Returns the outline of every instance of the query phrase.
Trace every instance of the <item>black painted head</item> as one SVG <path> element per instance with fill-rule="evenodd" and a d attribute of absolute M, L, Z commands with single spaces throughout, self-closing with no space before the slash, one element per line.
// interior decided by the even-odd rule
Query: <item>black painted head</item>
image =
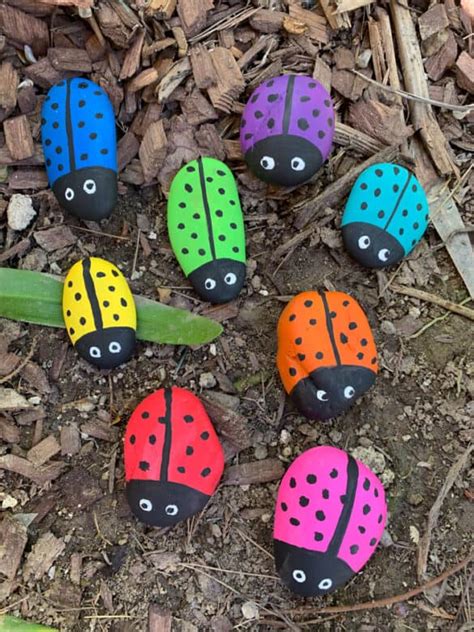
<path fill-rule="evenodd" d="M 302 414 L 311 419 L 325 420 L 339 415 L 351 407 L 357 398 L 370 388 L 375 380 L 375 373 L 366 367 L 358 366 L 335 366 L 337 367 L 315 369 L 307 378 L 300 380 L 290 394 L 291 399 Z"/>
<path fill-rule="evenodd" d="M 363 265 L 370 268 L 383 268 L 398 262 L 405 256 L 405 252 L 402 246 L 392 235 L 380 228 L 371 224 L 360 222 L 348 223 L 342 227 L 342 234 L 344 243 L 347 250 L 354 259 Z"/>
<path fill-rule="evenodd" d="M 81 219 L 95 221 L 99 221 L 109 217 L 117 201 L 117 175 L 115 171 L 99 167 L 90 167 L 71 172 L 55 181 L 52 187 L 57 199 L 62 207 L 71 214 Z"/>
<path fill-rule="evenodd" d="M 283 582 L 292 592 L 305 597 L 321 596 L 332 592 L 347 582 L 355 573 L 344 561 L 326 552 L 311 551 L 288 544 L 279 540 L 274 539 L 274 552 L 276 568 Z"/>
<path fill-rule="evenodd" d="M 136 337 L 134 329 L 127 327 L 111 327 L 91 332 L 83 336 L 76 342 L 75 347 L 80 356 L 101 369 L 112 369 L 128 361 L 134 352 Z"/>
<path fill-rule="evenodd" d="M 139 520 L 147 524 L 158 527 L 170 527 L 186 519 L 202 510 L 206 505 L 210 497 L 199 491 L 178 483 L 141 480 L 135 480 L 128 481 L 126 488 L 127 500 L 133 512 Z"/>
<path fill-rule="evenodd" d="M 210 262 L 194 270 L 188 277 L 198 294 L 205 300 L 215 304 L 228 302 L 236 298 L 241 290 L 245 280 L 246 268 L 244 263 L 229 259 L 218 259 Z"/>
<path fill-rule="evenodd" d="M 322 154 L 316 146 L 306 139 L 298 136 L 288 135 L 274 135 L 259 141 L 245 154 L 245 159 L 253 173 L 262 180 L 271 184 L 289 187 L 302 184 L 310 179 L 319 169 L 323 162 Z"/>

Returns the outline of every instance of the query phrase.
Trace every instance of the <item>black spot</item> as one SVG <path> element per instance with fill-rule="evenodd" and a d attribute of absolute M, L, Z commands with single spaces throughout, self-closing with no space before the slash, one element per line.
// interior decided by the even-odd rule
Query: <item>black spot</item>
<path fill-rule="evenodd" d="M 141 416 L 142 416 L 143 419 L 148 419 L 150 417 L 150 413 L 148 411 L 144 411 Z"/>
<path fill-rule="evenodd" d="M 320 521 L 324 521 L 326 517 L 324 512 L 321 510 L 317 510 L 315 514 L 316 519 Z"/>
<path fill-rule="evenodd" d="M 381 169 L 377 169 L 376 168 L 375 173 L 378 177 L 381 177 L 383 175 L 383 171 Z"/>
<path fill-rule="evenodd" d="M 95 90 L 93 94 L 97 96 L 103 96 L 103 93 L 99 90 Z"/>
<path fill-rule="evenodd" d="M 351 555 L 352 554 L 356 554 L 358 552 L 359 548 L 359 546 L 357 545 L 352 545 L 350 548 Z"/>
<path fill-rule="evenodd" d="M 422 204 L 418 203 L 420 204 L 417 204 L 416 208 L 418 211 L 422 210 Z"/>
<path fill-rule="evenodd" d="M 185 224 L 183 223 L 179 223 L 177 227 L 179 227 L 177 228 L 181 230 L 185 229 Z"/>
<path fill-rule="evenodd" d="M 55 152 L 58 154 L 61 154 L 62 152 L 62 147 L 58 146 L 55 148 Z"/>
<path fill-rule="evenodd" d="M 304 303 L 305 307 L 309 307 L 308 308 L 312 306 L 313 305 L 313 301 L 309 300 L 306 300 Z"/>
<path fill-rule="evenodd" d="M 429 214 L 426 214 L 425 217 L 425 221 L 427 221 L 428 223 L 429 218 Z"/>
<path fill-rule="evenodd" d="M 281 504 L 281 508 L 285 513 L 288 509 L 288 507 L 286 503 L 284 502 L 282 502 Z"/>
<path fill-rule="evenodd" d="M 71 311 L 69 310 L 67 310 L 66 314 L 69 318 L 71 315 Z"/>
<path fill-rule="evenodd" d="M 291 376 L 293 377 L 296 376 L 297 372 L 295 368 L 291 367 L 289 370 L 290 377 Z"/>
<path fill-rule="evenodd" d="M 209 437 L 210 436 L 208 431 L 203 431 L 205 432 L 202 432 L 200 436 L 202 440 L 207 440 Z"/>
<path fill-rule="evenodd" d="M 61 163 L 59 164 L 58 165 L 58 169 L 59 171 L 63 171 L 64 167 L 62 163 Z"/>
<path fill-rule="evenodd" d="M 218 217 L 222 217 L 223 215 L 223 211 L 221 210 L 216 210 L 216 216 Z"/>
<path fill-rule="evenodd" d="M 320 110 L 318 109 L 313 109 L 312 114 L 312 116 L 316 118 L 317 117 L 320 115 Z"/>
<path fill-rule="evenodd" d="M 344 300 L 342 304 L 346 307 L 349 306 L 350 302 L 348 300 Z"/>
<path fill-rule="evenodd" d="M 206 254 L 204 249 L 200 249 L 199 248 L 198 253 L 200 256 L 204 256 Z"/>
<path fill-rule="evenodd" d="M 119 272 L 117 270 L 113 269 L 112 268 L 111 272 L 114 277 L 118 277 L 119 276 Z"/>
<path fill-rule="evenodd" d="M 378 522 L 379 524 L 381 523 L 383 519 L 383 515 L 381 513 L 378 518 Z"/>
<path fill-rule="evenodd" d="M 357 357 L 360 361 L 361 360 L 364 358 L 364 353 L 360 352 L 357 353 Z"/>
<path fill-rule="evenodd" d="M 312 326 L 315 326 L 317 324 L 317 320 L 313 318 L 309 320 L 309 324 Z"/>
<path fill-rule="evenodd" d="M 111 292 L 115 292 L 115 288 L 116 290 L 115 286 L 111 286 L 113 285 L 109 286 L 108 285 L 108 290 Z"/>
<path fill-rule="evenodd" d="M 330 107 L 331 105 L 331 101 L 327 99 L 324 100 L 324 104 L 326 107 Z"/>
<path fill-rule="evenodd" d="M 150 434 L 152 435 L 149 435 L 149 442 L 152 446 L 153 445 L 156 443 L 156 436 L 154 434 Z"/>
<path fill-rule="evenodd" d="M 123 307 L 127 307 L 128 303 L 127 302 L 124 298 L 121 298 L 120 302 Z"/>
<path fill-rule="evenodd" d="M 315 355 L 316 359 L 323 359 L 324 355 L 323 353 L 319 351 Z"/>
<path fill-rule="evenodd" d="M 298 127 L 302 130 L 304 131 L 308 129 L 309 128 L 309 124 L 307 120 L 304 118 L 299 118 L 297 122 Z"/>
<path fill-rule="evenodd" d="M 188 183 L 186 184 L 185 185 L 185 190 L 188 192 L 192 192 L 193 190 L 192 186 Z"/>
<path fill-rule="evenodd" d="M 236 204 L 237 203 L 233 200 L 229 200 L 229 204 L 232 206 L 235 206 Z"/>
<path fill-rule="evenodd" d="M 372 357 L 371 364 L 373 365 L 377 363 L 377 359 L 375 356 L 373 359 Z"/>
<path fill-rule="evenodd" d="M 218 170 L 216 171 L 217 175 L 218 175 L 222 177 L 226 175 L 225 171 L 221 170 Z"/>
<path fill-rule="evenodd" d="M 71 335 L 74 335 L 75 331 L 73 328 L 70 328 L 69 331 Z"/>
<path fill-rule="evenodd" d="M 341 503 L 344 505 L 346 503 L 347 497 L 346 495 L 341 495 L 340 498 Z"/>
<path fill-rule="evenodd" d="M 84 89 L 88 87 L 88 84 L 85 82 L 80 82 L 78 85 L 78 86 L 80 89 Z"/>
<path fill-rule="evenodd" d="M 275 125 L 275 121 L 274 118 L 269 118 L 267 122 L 267 126 L 269 129 L 273 129 Z"/>
<path fill-rule="evenodd" d="M 297 356 L 300 361 L 303 361 L 305 358 L 306 357 L 305 354 L 298 353 Z"/>
<path fill-rule="evenodd" d="M 50 146 L 52 141 L 50 139 L 46 139 L 45 141 L 45 145 L 48 146 Z"/>
<path fill-rule="evenodd" d="M 419 228 L 419 224 L 416 222 L 413 224 L 413 228 L 416 230 Z"/>
<path fill-rule="evenodd" d="M 277 94 L 271 93 L 273 94 L 268 95 L 267 99 L 269 103 L 275 102 L 278 98 L 279 95 Z"/>
<path fill-rule="evenodd" d="M 237 224 L 232 222 L 231 224 L 230 222 L 230 228 L 235 230 L 236 228 L 237 230 Z"/>
<path fill-rule="evenodd" d="M 307 102 L 311 99 L 309 98 L 311 97 L 303 95 L 305 96 L 300 97 L 300 101 L 303 102 Z"/>
<path fill-rule="evenodd" d="M 211 472 L 211 470 L 208 466 L 201 471 L 201 476 L 203 477 L 207 477 Z"/>
<path fill-rule="evenodd" d="M 334 468 L 330 473 L 330 477 L 333 478 L 337 478 L 338 474 L 338 471 Z"/>
<path fill-rule="evenodd" d="M 95 140 L 97 137 L 97 133 L 92 133 L 88 135 L 90 136 L 89 137 L 91 140 Z"/>
<path fill-rule="evenodd" d="M 376 197 L 380 196 L 381 192 L 381 190 L 382 189 L 378 188 L 376 189 L 375 189 L 374 193 L 375 197 Z"/>
<path fill-rule="evenodd" d="M 259 110 L 257 110 L 254 114 L 255 118 L 259 119 L 263 117 L 263 112 L 262 112 Z"/>
<path fill-rule="evenodd" d="M 150 466 L 149 467 L 149 463 L 146 461 L 140 461 L 139 465 L 139 469 L 143 471 L 148 471 Z"/>
<path fill-rule="evenodd" d="M 207 178 L 206 176 L 206 181 L 210 183 L 211 183 L 215 180 L 212 177 L 208 176 Z"/>
<path fill-rule="evenodd" d="M 348 337 L 343 333 L 341 333 L 340 336 L 340 340 L 342 344 L 346 344 L 348 341 Z"/>
<path fill-rule="evenodd" d="M 199 220 L 200 218 L 200 214 L 198 213 L 194 213 L 193 216 L 194 219 Z"/>
<path fill-rule="evenodd" d="M 107 308 L 107 306 L 108 308 L 110 304 L 109 301 L 103 301 L 103 306 Z"/>
<path fill-rule="evenodd" d="M 225 189 L 221 188 L 218 189 L 219 194 L 224 195 L 225 193 Z"/>
<path fill-rule="evenodd" d="M 132 445 L 135 444 L 136 440 L 135 434 L 134 436 L 133 433 L 130 437 L 130 442 Z"/>
<path fill-rule="evenodd" d="M 366 190 L 368 187 L 369 186 L 365 183 L 362 183 L 360 188 L 363 190 Z"/>
<path fill-rule="evenodd" d="M 186 470 L 184 466 L 179 466 L 177 469 L 179 473 L 180 473 L 184 474 Z"/>
<path fill-rule="evenodd" d="M 296 486 L 296 482 L 295 478 L 291 477 L 289 482 L 290 488 L 295 488 Z"/>
<path fill-rule="evenodd" d="M 191 456 L 194 452 L 194 448 L 191 446 L 187 446 L 186 450 L 186 454 L 187 456 Z"/>
<path fill-rule="evenodd" d="M 189 250 L 186 248 L 182 248 L 181 252 L 186 255 L 189 254 Z"/>
<path fill-rule="evenodd" d="M 399 229 L 399 234 L 402 235 L 404 234 L 404 229 L 402 228 Z"/>
<path fill-rule="evenodd" d="M 314 484 L 317 482 L 317 478 L 316 475 L 312 474 L 308 474 L 306 478 L 307 483 L 310 484 Z"/>
<path fill-rule="evenodd" d="M 197 233 L 191 233 L 191 238 L 193 239 L 197 239 L 198 237 Z"/>
<path fill-rule="evenodd" d="M 318 136 L 321 140 L 322 139 L 325 137 L 325 132 L 323 130 L 319 130 L 321 131 L 318 131 Z"/>
<path fill-rule="evenodd" d="M 361 209 L 364 210 L 366 210 L 368 206 L 369 205 L 365 202 L 364 201 L 361 205 Z"/>
<path fill-rule="evenodd" d="M 85 106 L 86 104 L 85 100 L 81 100 L 78 102 L 78 106 L 81 108 Z"/>
<path fill-rule="evenodd" d="M 101 113 L 96 113 L 95 116 L 96 119 L 102 119 L 104 115 Z"/>
<path fill-rule="evenodd" d="M 399 188 L 399 186 L 395 184 L 394 186 L 393 184 L 393 190 L 394 192 L 398 192 Z"/>
<path fill-rule="evenodd" d="M 358 529 L 361 534 L 364 534 L 366 532 L 366 528 L 363 526 L 358 526 Z"/>
<path fill-rule="evenodd" d="M 370 480 L 367 478 L 365 478 L 363 485 L 363 489 L 367 491 L 368 490 L 370 489 Z"/>
<path fill-rule="evenodd" d="M 291 314 L 289 318 L 290 323 L 291 322 L 295 320 L 296 319 L 296 315 L 295 314 Z"/>
<path fill-rule="evenodd" d="M 252 138 L 253 134 L 251 133 L 247 133 L 244 135 L 244 139 L 246 140 L 250 140 L 248 139 Z"/>
<path fill-rule="evenodd" d="M 412 191 L 415 192 L 417 191 L 417 186 L 415 185 L 412 186 Z"/>
<path fill-rule="evenodd" d="M 74 297 L 76 301 L 77 301 L 81 300 L 82 296 L 78 291 L 77 293 L 75 293 Z"/>
<path fill-rule="evenodd" d="M 328 499 L 330 494 L 329 495 L 329 490 L 327 489 L 323 489 L 322 493 L 322 497 L 325 499 Z"/>
<path fill-rule="evenodd" d="M 319 541 L 323 540 L 324 537 L 322 533 L 318 532 L 315 532 L 314 535 L 314 540 L 319 542 Z"/>
<path fill-rule="evenodd" d="M 46 161 L 47 166 L 51 166 L 51 160 L 48 158 Z"/>
<path fill-rule="evenodd" d="M 219 241 L 224 241 L 226 240 L 226 236 L 224 235 L 219 235 L 218 237 Z"/>
<path fill-rule="evenodd" d="M 334 319 L 335 317 L 336 319 L 337 313 L 333 311 L 332 311 L 330 313 L 330 318 Z"/>
<path fill-rule="evenodd" d="M 88 160 L 88 154 L 86 153 L 84 153 L 80 155 L 80 160 L 84 161 L 87 160 Z"/>
<path fill-rule="evenodd" d="M 330 118 L 328 118 L 327 123 L 329 127 L 332 127 L 333 125 L 333 120 L 330 116 Z"/>
<path fill-rule="evenodd" d="M 365 504 L 363 508 L 363 514 L 366 515 L 371 512 L 371 507 L 367 504 Z"/>
<path fill-rule="evenodd" d="M 377 499 L 379 495 L 378 489 L 376 488 L 374 488 L 374 495 Z"/>
<path fill-rule="evenodd" d="M 368 342 L 364 337 L 360 342 L 361 346 L 367 346 Z"/>
<path fill-rule="evenodd" d="M 295 344 L 297 345 L 301 345 L 302 343 L 302 339 L 303 338 L 299 337 L 295 339 Z"/>
<path fill-rule="evenodd" d="M 81 128 L 83 128 L 85 126 L 85 122 L 83 121 L 79 121 L 78 123 L 78 127 Z"/>
<path fill-rule="evenodd" d="M 317 86 L 316 82 L 310 82 L 309 84 L 308 82 L 308 87 L 313 89 L 314 88 Z"/>
<path fill-rule="evenodd" d="M 350 322 L 349 325 L 349 329 L 352 330 L 356 329 L 357 327 L 357 323 L 355 322 Z"/>
<path fill-rule="evenodd" d="M 395 175 L 398 175 L 400 171 L 401 170 L 397 167 L 394 167 L 394 171 Z"/>
<path fill-rule="evenodd" d="M 186 169 L 187 172 L 191 172 L 189 173 L 195 172 L 195 167 L 191 166 L 187 166 Z"/>
<path fill-rule="evenodd" d="M 382 210 L 381 209 L 378 213 L 378 217 L 381 218 L 383 218 L 385 215 L 384 211 Z"/>
<path fill-rule="evenodd" d="M 417 239 L 413 239 L 411 243 L 412 247 L 413 246 L 417 243 L 416 240 Z"/>
<path fill-rule="evenodd" d="M 189 415 L 185 415 L 184 417 L 184 421 L 187 423 L 190 423 L 194 421 L 194 420 L 193 416 Z"/>
<path fill-rule="evenodd" d="M 239 248 L 235 246 L 232 249 L 232 250 L 234 253 L 238 253 L 239 252 Z"/>
<path fill-rule="evenodd" d="M 85 317 L 81 317 L 80 320 L 80 324 L 84 326 L 86 324 L 86 320 Z"/>
<path fill-rule="evenodd" d="M 158 422 L 161 424 L 166 424 L 167 420 L 166 421 L 166 417 L 158 417 Z"/>
<path fill-rule="evenodd" d="M 272 87 L 274 84 L 274 80 L 269 80 L 266 85 L 268 87 Z"/>
<path fill-rule="evenodd" d="M 295 526 L 299 526 L 300 525 L 300 521 L 297 519 L 292 517 L 291 519 L 290 517 L 290 523 Z"/>
<path fill-rule="evenodd" d="M 100 151 L 101 154 L 103 155 L 107 155 L 108 153 L 108 149 L 106 148 L 102 148 Z"/>
<path fill-rule="evenodd" d="M 186 204 L 184 202 L 180 202 L 179 205 L 180 208 L 186 208 Z"/>
<path fill-rule="evenodd" d="M 299 498 L 299 502 L 300 506 L 305 507 L 310 503 L 309 498 L 305 497 L 306 496 L 302 496 Z"/>
<path fill-rule="evenodd" d="M 376 538 L 372 538 L 369 543 L 371 545 L 369 546 L 374 546 L 377 542 Z"/>
<path fill-rule="evenodd" d="M 52 104 L 51 107 L 54 110 L 58 110 L 59 108 L 59 104 L 56 102 Z"/>
<path fill-rule="evenodd" d="M 257 93 L 255 94 L 253 94 L 250 100 L 252 102 L 250 103 L 255 103 L 258 99 L 259 98 L 259 94 Z"/>
<path fill-rule="evenodd" d="M 113 319 L 116 321 L 118 321 L 120 317 L 119 316 L 118 314 L 113 314 Z"/>

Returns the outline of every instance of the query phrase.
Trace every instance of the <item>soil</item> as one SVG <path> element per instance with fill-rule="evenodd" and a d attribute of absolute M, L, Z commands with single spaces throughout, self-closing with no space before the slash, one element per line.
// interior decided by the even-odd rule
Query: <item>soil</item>
<path fill-rule="evenodd" d="M 445 311 L 385 288 L 395 270 L 377 274 L 361 268 L 344 253 L 337 228 L 340 214 L 324 226 L 325 210 L 320 213 L 310 237 L 286 256 L 275 256 L 275 248 L 295 235 L 285 201 L 259 201 L 243 187 L 249 262 L 247 284 L 238 300 L 234 316 L 224 322 L 224 333 L 212 343 L 195 349 L 139 343 L 134 359 L 114 372 L 100 372 L 80 359 L 70 346 L 58 380 L 51 379 L 51 365 L 67 338 L 65 331 L 24 325 L 9 351 L 26 354 L 36 336 L 39 342 L 32 360 L 48 372 L 51 391 L 42 395 L 24 380 L 13 380 L 15 389 L 27 397 L 38 396 L 44 409 L 43 436 L 58 435 L 62 426 L 102 419 L 119 429 L 119 440 L 106 441 L 81 434 L 81 451 L 69 459 L 66 473 L 41 489 L 15 474 L 1 473 L 0 495 L 17 499 L 16 513 L 37 514 L 30 526 L 26 556 L 40 536 L 50 531 L 66 545 L 50 570 L 39 581 L 22 581 L 7 603 L 20 602 L 8 612 L 71 632 L 100 631 L 145 631 L 150 602 L 172 611 L 172 631 L 301 629 L 322 630 L 455 630 L 471 620 L 466 588 L 469 584 L 469 568 L 412 600 L 391 607 L 333 615 L 291 611 L 303 605 L 313 607 L 364 602 L 405 592 L 419 584 L 416 573 L 418 539 L 425 531 L 427 517 L 450 468 L 472 439 L 473 394 L 474 388 L 472 328 L 466 319 L 451 313 L 416 337 L 412 336 Z M 345 587 L 327 598 L 302 600 L 291 596 L 276 577 L 272 557 L 272 518 L 278 482 L 240 486 L 222 485 L 202 514 L 168 531 L 146 527 L 133 518 L 125 501 L 121 438 L 128 418 L 137 403 L 156 388 L 175 384 L 200 392 L 213 390 L 251 422 L 254 446 L 232 458 L 233 465 L 276 457 L 286 465 L 308 447 L 327 444 L 345 448 L 374 468 L 386 486 L 389 509 L 387 533 L 367 567 Z M 367 312 L 378 347 L 381 369 L 375 385 L 346 415 L 326 423 L 308 422 L 285 399 L 275 364 L 277 318 L 286 300 L 298 291 L 321 288 L 344 290 L 358 299 Z M 79 222 L 67 216 L 64 220 L 80 240 L 55 263 L 62 274 L 85 253 L 112 258 L 130 279 L 135 255 L 138 221 L 153 251 L 147 258 L 139 247 L 131 290 L 155 298 L 169 296 L 170 304 L 201 312 L 204 306 L 189 289 L 170 250 L 166 234 L 164 202 L 158 200 L 154 187 L 122 197 L 118 209 L 102 229 L 111 235 L 121 234 L 125 221 L 130 228 L 128 241 L 81 231 Z M 427 574 L 433 578 L 468 554 L 474 521 L 472 481 L 464 470 L 445 499 L 430 545 Z M 397 272 L 397 282 L 424 286 L 431 292 L 460 303 L 466 293 L 444 250 L 432 250 L 437 238 L 431 231 Z M 33 424 L 20 426 L 21 438 L 13 452 L 22 456 L 32 446 Z M 212 373 L 218 383 L 209 390 L 198 386 L 202 373 Z M 80 555 L 82 563 L 79 585 L 72 571 Z M 3 322 L 4 333 L 11 324 Z"/>

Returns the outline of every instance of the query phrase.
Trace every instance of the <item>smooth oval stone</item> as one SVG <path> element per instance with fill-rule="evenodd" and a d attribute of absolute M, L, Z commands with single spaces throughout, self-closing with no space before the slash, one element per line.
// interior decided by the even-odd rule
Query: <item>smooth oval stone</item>
<path fill-rule="evenodd" d="M 213 158 L 204 157 L 190 162 L 181 168 L 173 180 L 170 188 L 167 211 L 168 232 L 172 248 L 182 269 L 201 298 L 212 303 L 224 303 L 236 298 L 244 284 L 246 271 L 245 236 L 243 217 L 236 182 L 229 168 L 222 162 Z"/>
<path fill-rule="evenodd" d="M 346 248 L 353 258 L 366 267 L 373 268 L 382 268 L 397 263 L 409 254 L 425 233 L 429 219 L 429 208 L 427 198 L 422 186 L 413 173 L 401 165 L 380 163 L 367 168 L 356 181 L 352 189 L 345 208 L 341 223 L 343 240 Z"/>
<path fill-rule="evenodd" d="M 343 292 L 309 291 L 298 294 L 290 301 L 281 313 L 277 330 L 278 342 L 277 365 L 285 390 L 301 413 L 311 419 L 328 419 L 344 413 L 374 382 L 378 368 L 376 347 L 368 320 L 363 310 L 356 300 Z"/>
<path fill-rule="evenodd" d="M 332 592 L 346 583 L 365 566 L 373 554 L 385 528 L 387 511 L 384 488 L 375 474 L 366 466 L 342 450 L 328 446 L 319 446 L 306 451 L 294 460 L 281 480 L 276 503 L 274 529 L 274 551 L 276 568 L 284 583 L 292 592 L 305 597 L 320 596 Z"/>
<path fill-rule="evenodd" d="M 262 180 L 269 183 L 288 187 L 302 184 L 311 178 L 320 168 L 331 152 L 333 141 L 335 118 L 331 97 L 323 86 L 316 80 L 308 76 L 282 75 L 263 82 L 251 95 L 243 111 L 240 133 L 241 146 L 246 162 L 253 173 Z"/>
<path fill-rule="evenodd" d="M 81 357 L 101 369 L 112 369 L 129 360 L 135 350 L 137 319 L 134 299 L 126 280 L 121 271 L 113 264 L 103 259 L 95 257 L 89 257 L 75 263 L 70 269 L 64 281 L 62 304 L 63 316 L 70 340 Z"/>
<path fill-rule="evenodd" d="M 139 520 L 153 526 L 168 527 L 183 521 L 202 510 L 216 490 L 224 469 L 224 456 L 220 442 L 203 405 L 194 394 L 182 388 L 173 387 L 158 390 L 144 399 L 134 411 L 127 425 L 124 444 L 124 456 L 127 499 L 132 511 Z"/>
<path fill-rule="evenodd" d="M 49 183 L 60 205 L 66 210 L 77 217 L 86 220 L 98 221 L 108 217 L 116 204 L 117 196 L 117 166 L 115 120 L 113 109 L 110 99 L 102 88 L 90 80 L 82 78 L 76 78 L 61 81 L 49 90 L 42 107 L 41 135 Z"/>

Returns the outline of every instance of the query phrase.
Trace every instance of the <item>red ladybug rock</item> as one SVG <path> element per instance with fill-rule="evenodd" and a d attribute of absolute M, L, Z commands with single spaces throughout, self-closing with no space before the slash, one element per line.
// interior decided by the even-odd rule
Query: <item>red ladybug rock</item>
<path fill-rule="evenodd" d="M 224 462 L 223 450 L 212 424 L 200 400 L 192 393 L 184 389 L 175 387 L 159 390 L 145 398 L 134 411 L 126 427 L 124 453 L 127 500 L 134 514 L 142 521 L 153 526 L 166 527 L 174 525 L 202 510 L 215 491 L 223 472 Z"/>

